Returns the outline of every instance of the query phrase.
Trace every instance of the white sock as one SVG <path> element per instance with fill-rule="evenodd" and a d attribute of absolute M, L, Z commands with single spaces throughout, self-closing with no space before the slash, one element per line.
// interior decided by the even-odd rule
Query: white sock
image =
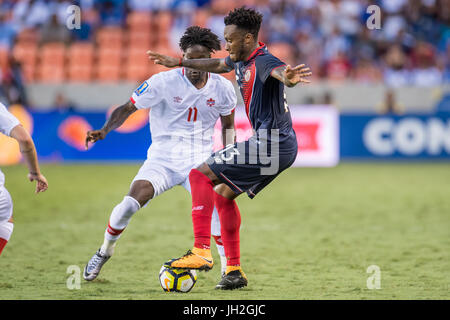
<path fill-rule="evenodd" d="M 222 274 L 225 272 L 227 264 L 227 261 L 224 250 L 224 246 L 220 244 L 217 243 L 217 239 L 216 241 L 216 245 L 220 258 L 221 264 L 221 268 Z"/>
<path fill-rule="evenodd" d="M 224 274 L 226 272 L 227 264 L 227 260 L 225 255 L 220 255 L 221 265 L 221 274 Z"/>
<path fill-rule="evenodd" d="M 109 221 L 108 226 L 105 231 L 104 238 L 104 242 L 101 248 L 101 252 L 110 255 L 114 254 L 113 253 L 116 242 L 120 237 L 123 230 L 126 228 L 135 212 L 137 212 L 141 207 L 137 200 L 129 196 L 125 196 L 122 202 L 117 205 L 113 210 L 110 217 Z"/>
<path fill-rule="evenodd" d="M 114 252 L 114 250 L 117 240 L 107 240 L 105 236 L 105 238 L 104 241 L 101 247 L 100 251 L 102 255 L 107 254 L 108 256 L 112 256 Z"/>
<path fill-rule="evenodd" d="M 9 240 L 14 228 L 14 224 L 8 221 L 3 221 L 5 222 L 0 222 L 0 238 L 2 238 L 6 240 L 6 241 L 10 241 Z"/>

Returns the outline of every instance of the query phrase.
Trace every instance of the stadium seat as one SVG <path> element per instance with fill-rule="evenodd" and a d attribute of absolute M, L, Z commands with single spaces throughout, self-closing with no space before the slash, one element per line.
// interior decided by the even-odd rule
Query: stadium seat
<path fill-rule="evenodd" d="M 38 30 L 29 28 L 28 28 L 21 30 L 17 35 L 15 40 L 16 42 L 17 43 L 32 43 L 36 44 L 38 42 L 39 38 L 39 34 Z"/>
<path fill-rule="evenodd" d="M 133 11 L 128 14 L 126 19 L 126 23 L 129 29 L 134 31 L 138 31 L 151 30 L 152 20 L 152 14 L 147 12 L 145 12 Z"/>
<path fill-rule="evenodd" d="M 124 34 L 123 30 L 119 27 L 112 26 L 108 26 L 102 28 L 97 31 L 96 36 L 96 41 L 99 46 L 106 47 L 121 47 L 123 43 Z"/>
<path fill-rule="evenodd" d="M 118 65 L 110 64 L 104 64 L 102 65 L 98 65 L 96 72 L 96 80 L 100 82 L 116 82 L 122 80 L 121 77 L 120 73 L 121 65 L 117 64 Z"/>
<path fill-rule="evenodd" d="M 277 57 L 284 62 L 291 65 L 294 63 L 293 58 L 293 50 L 291 45 L 287 43 L 274 43 L 267 46 L 270 53 Z"/>
<path fill-rule="evenodd" d="M 146 79 L 150 77 L 152 74 L 152 70 L 148 65 L 150 64 L 143 65 L 132 62 L 126 65 L 125 73 L 123 76 L 123 80 L 128 81 L 142 82 Z"/>
<path fill-rule="evenodd" d="M 41 64 L 45 64 L 48 62 L 55 65 L 64 65 L 66 56 L 66 48 L 64 44 L 62 43 L 47 43 L 49 44 L 44 44 L 40 49 L 39 51 L 40 61 Z"/>
<path fill-rule="evenodd" d="M 100 64 L 120 64 L 122 59 L 122 49 L 120 48 L 109 48 L 99 47 L 97 50 L 97 63 Z"/>
<path fill-rule="evenodd" d="M 73 63 L 77 63 L 92 64 L 94 56 L 94 45 L 90 43 L 86 42 L 80 42 L 72 44 L 68 50 L 68 58 L 71 64 Z"/>
<path fill-rule="evenodd" d="M 92 80 L 92 72 L 94 60 L 94 48 L 93 44 L 84 42 L 73 43 L 68 51 L 68 58 L 69 62 L 68 67 L 68 80 L 74 82 L 86 82 Z"/>
<path fill-rule="evenodd" d="M 66 77 L 65 76 L 65 72 L 64 65 L 60 64 L 57 64 L 47 63 L 45 64 L 39 64 L 37 68 L 37 76 L 36 80 L 39 82 L 46 83 L 59 83 L 65 81 Z"/>
<path fill-rule="evenodd" d="M 198 9 L 197 11 L 196 9 L 195 15 L 192 22 L 192 25 L 194 25 L 202 27 L 207 27 L 207 23 L 210 16 L 210 12 L 208 10 L 204 9 Z"/>
<path fill-rule="evenodd" d="M 36 61 L 37 55 L 37 47 L 36 43 L 22 42 L 18 42 L 14 47 L 12 53 L 14 58 L 19 61 L 27 64 L 31 63 L 34 65 Z"/>
<path fill-rule="evenodd" d="M 64 44 L 60 43 L 49 43 L 42 46 L 39 50 L 38 59 L 38 63 L 36 67 L 36 79 L 38 82 L 53 83 L 58 83 L 66 80 L 65 74 L 66 52 L 66 48 Z"/>
<path fill-rule="evenodd" d="M 173 16 L 171 11 L 161 11 L 156 15 L 155 20 L 157 21 L 158 33 L 159 34 L 164 34 L 168 36 L 170 30 L 172 26 Z"/>
<path fill-rule="evenodd" d="M 71 82 L 89 82 L 93 79 L 93 74 L 92 65 L 88 65 L 71 64 L 68 68 L 68 80 Z"/>
<path fill-rule="evenodd" d="M 124 75 L 124 80 L 135 81 L 142 81 L 146 79 L 150 76 L 149 72 L 150 68 L 150 64 L 154 64 L 148 58 L 146 54 L 146 50 L 143 50 L 130 47 L 126 52 L 125 57 L 126 55 L 126 62 L 125 67 L 126 69 Z"/>
<path fill-rule="evenodd" d="M 126 47 L 130 49 L 133 48 L 133 49 L 148 50 L 152 47 L 152 39 L 153 41 L 152 33 L 149 31 L 131 31 L 131 30 L 126 33 L 127 46 Z"/>
<path fill-rule="evenodd" d="M 19 42 L 12 48 L 12 53 L 14 58 L 21 63 L 23 75 L 26 82 L 30 82 L 34 81 L 35 77 L 35 69 L 37 58 L 38 51 L 36 43 L 30 42 Z"/>

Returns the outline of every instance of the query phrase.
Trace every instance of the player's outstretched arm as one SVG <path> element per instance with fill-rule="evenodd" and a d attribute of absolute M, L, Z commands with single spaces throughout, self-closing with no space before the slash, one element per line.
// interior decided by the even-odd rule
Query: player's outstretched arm
<path fill-rule="evenodd" d="M 122 125 L 129 116 L 137 110 L 134 104 L 129 100 L 127 103 L 115 109 L 107 120 L 103 127 L 99 130 L 88 131 L 87 134 L 85 144 L 87 150 L 88 148 L 88 143 L 90 142 L 94 143 L 99 140 L 103 140 L 109 132 L 118 128 Z"/>
<path fill-rule="evenodd" d="M 310 83 L 310 81 L 306 78 L 312 75 L 310 68 L 305 66 L 305 64 L 301 64 L 293 68 L 289 65 L 284 67 L 276 68 L 272 71 L 271 76 L 277 79 L 282 82 L 288 87 L 293 87 L 300 82 L 305 83 Z"/>
<path fill-rule="evenodd" d="M 48 183 L 45 177 L 41 174 L 38 162 L 37 154 L 34 143 L 29 133 L 25 129 L 22 125 L 18 125 L 12 129 L 10 135 L 13 138 L 19 142 L 20 151 L 22 154 L 29 170 L 28 179 L 31 181 L 36 181 L 36 188 L 35 192 L 37 193 L 45 191 L 48 187 Z"/>
<path fill-rule="evenodd" d="M 225 63 L 225 59 L 216 58 L 206 59 L 189 59 L 177 58 L 168 56 L 151 51 L 147 51 L 150 60 L 154 60 L 154 63 L 159 64 L 165 66 L 169 68 L 181 66 L 207 72 L 218 73 L 226 73 L 232 71 L 233 69 Z"/>

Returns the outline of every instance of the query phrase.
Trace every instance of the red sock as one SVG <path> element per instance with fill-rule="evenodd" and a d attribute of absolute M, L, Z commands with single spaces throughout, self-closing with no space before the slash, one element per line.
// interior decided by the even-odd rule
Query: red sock
<path fill-rule="evenodd" d="M 235 201 L 226 198 L 214 192 L 214 199 L 216 207 L 217 208 L 221 225 L 221 235 L 227 259 L 227 266 L 240 266 L 240 248 L 239 231 L 241 220 L 240 212 Z"/>
<path fill-rule="evenodd" d="M 192 205 L 192 217 L 195 241 L 194 243 L 194 247 L 204 249 L 209 249 L 210 247 L 212 213 L 214 208 L 214 201 L 213 194 L 215 193 L 213 189 L 214 185 L 208 177 L 196 169 L 192 169 L 189 175 L 189 180 L 191 185 Z"/>
<path fill-rule="evenodd" d="M 6 245 L 8 241 L 6 239 L 0 238 L 0 256 L 1 254 L 3 249 Z"/>

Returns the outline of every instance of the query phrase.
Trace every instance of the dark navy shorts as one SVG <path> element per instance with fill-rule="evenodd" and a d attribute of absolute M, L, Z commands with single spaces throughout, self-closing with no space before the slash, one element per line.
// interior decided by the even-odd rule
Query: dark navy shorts
<path fill-rule="evenodd" d="M 272 181 L 283 171 L 291 166 L 296 158 L 298 149 L 296 140 L 277 144 L 271 143 L 270 141 L 259 139 L 253 135 L 249 140 L 228 145 L 223 149 L 216 152 L 206 161 L 210 168 L 220 180 L 231 188 L 235 193 L 239 194 L 246 192 L 251 199 Z"/>

